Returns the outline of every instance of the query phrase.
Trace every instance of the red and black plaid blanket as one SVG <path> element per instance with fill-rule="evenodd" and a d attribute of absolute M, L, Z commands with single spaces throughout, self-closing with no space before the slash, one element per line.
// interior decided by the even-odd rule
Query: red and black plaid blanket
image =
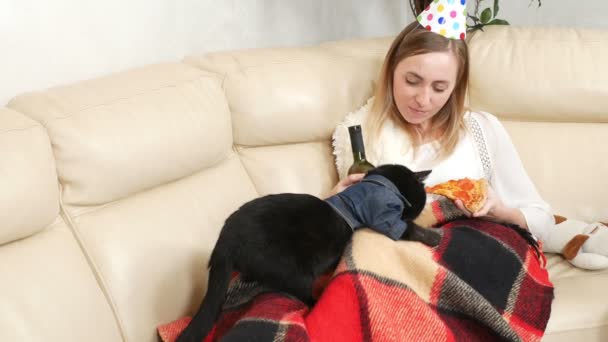
<path fill-rule="evenodd" d="M 342 260 L 314 307 L 310 308 L 288 295 L 272 292 L 254 283 L 244 283 L 237 277 L 233 279 L 223 311 L 212 332 L 205 341 L 378 341 L 540 341 L 550 316 L 553 289 L 546 270 L 529 244 L 510 228 L 496 223 L 473 219 L 451 221 L 443 225 L 444 235 L 439 246 L 431 248 L 417 242 L 395 241 L 367 229 L 357 231 L 345 252 Z M 160 338 L 167 342 L 173 341 L 190 319 L 185 318 L 158 327 Z"/>

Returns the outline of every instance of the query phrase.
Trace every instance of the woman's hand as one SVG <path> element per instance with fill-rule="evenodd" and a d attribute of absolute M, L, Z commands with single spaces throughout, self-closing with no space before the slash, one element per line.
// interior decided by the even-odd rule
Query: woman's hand
<path fill-rule="evenodd" d="M 492 188 L 493 187 L 488 186 L 486 200 L 481 209 L 474 213 L 469 211 L 460 200 L 455 200 L 455 205 L 468 217 L 482 218 L 497 222 L 511 223 L 527 229 L 527 223 L 522 213 L 519 209 L 507 207 L 497 195 Z"/>
<path fill-rule="evenodd" d="M 361 181 L 365 175 L 366 174 L 360 173 L 358 174 L 353 174 L 349 175 L 338 182 L 327 196 L 328 197 L 330 197 L 336 194 L 341 192 L 350 186 Z"/>
<path fill-rule="evenodd" d="M 468 217 L 475 217 L 494 218 L 496 217 L 496 213 L 501 211 L 501 208 L 505 206 L 502 201 L 497 197 L 493 189 L 488 185 L 486 199 L 483 206 L 477 212 L 473 213 L 466 208 L 461 200 L 455 200 L 456 206 Z"/>

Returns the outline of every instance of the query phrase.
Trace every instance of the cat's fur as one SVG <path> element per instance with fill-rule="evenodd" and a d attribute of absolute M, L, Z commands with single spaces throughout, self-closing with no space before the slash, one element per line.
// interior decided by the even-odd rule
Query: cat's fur
<path fill-rule="evenodd" d="M 210 269 L 207 293 L 197 313 L 176 342 L 200 342 L 210 331 L 221 310 L 233 271 L 238 271 L 244 279 L 257 281 L 273 289 L 293 295 L 309 305 L 313 304 L 313 282 L 320 276 L 336 267 L 353 233 L 349 225 L 327 202 L 312 195 L 286 193 L 266 196 L 248 202 L 228 217 L 212 252 L 209 264 Z M 401 165 L 383 165 L 369 171 L 367 175 L 378 174 L 388 178 L 413 205 L 402 212 L 402 219 L 409 224 L 401 239 L 420 241 L 433 246 L 438 245 L 440 238 L 439 233 L 417 226 L 412 222 L 424 208 L 426 201 L 426 193 L 422 182 L 431 171 L 416 173 Z"/>

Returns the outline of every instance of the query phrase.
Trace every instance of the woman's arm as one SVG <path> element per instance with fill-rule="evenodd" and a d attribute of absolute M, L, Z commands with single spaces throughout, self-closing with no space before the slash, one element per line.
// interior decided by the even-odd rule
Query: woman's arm
<path fill-rule="evenodd" d="M 491 187 L 487 202 L 491 208 L 482 207 L 488 211 L 477 214 L 486 214 L 495 220 L 517 224 L 528 229 L 539 239 L 543 240 L 550 229 L 554 224 L 554 218 L 550 207 L 541 197 L 526 171 L 508 133 L 502 124 L 495 116 L 485 113 L 475 115 L 484 131 L 493 168 L 490 183 Z"/>

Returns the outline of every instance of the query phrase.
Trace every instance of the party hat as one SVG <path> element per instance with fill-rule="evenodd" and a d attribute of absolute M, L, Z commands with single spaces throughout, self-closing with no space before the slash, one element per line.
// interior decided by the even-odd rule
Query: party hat
<path fill-rule="evenodd" d="M 459 39 L 464 40 L 466 37 L 466 0 L 434 0 L 417 18 L 419 23 L 428 30 L 451 39 Z"/>

